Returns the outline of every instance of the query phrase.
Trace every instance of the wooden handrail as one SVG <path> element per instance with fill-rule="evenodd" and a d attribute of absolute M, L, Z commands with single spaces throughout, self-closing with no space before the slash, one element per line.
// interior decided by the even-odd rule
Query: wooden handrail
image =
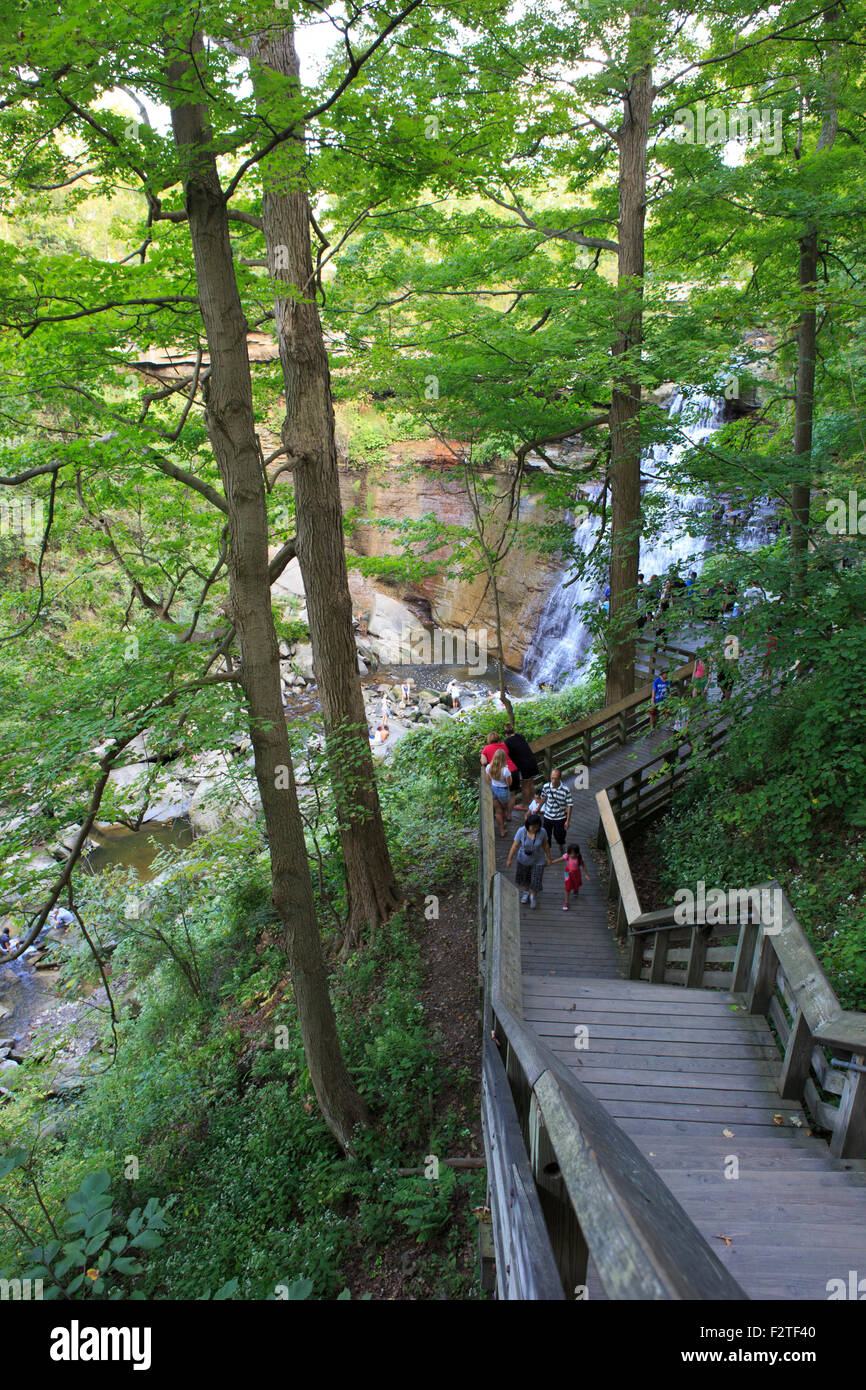
<path fill-rule="evenodd" d="M 801 1099 L 830 1134 L 830 1152 L 841 1158 L 866 1158 L 866 1074 L 851 1069 L 840 1088 L 830 1073 L 823 1047 L 849 1053 L 857 1066 L 866 1065 L 866 1013 L 843 1010 L 780 884 L 775 880 L 746 888 L 748 917 L 719 925 L 719 935 L 736 938 L 730 992 L 745 999 L 749 1013 L 769 1016 L 785 1048 L 778 1088 L 783 1098 Z M 607 844 L 610 864 L 610 897 L 617 901 L 617 934 L 631 937 L 629 977 L 645 978 L 644 938 L 654 938 L 648 978 L 655 983 L 672 982 L 677 972 L 666 969 L 677 929 L 688 944 L 684 970 L 678 978 L 687 987 L 702 987 L 713 927 L 700 923 L 678 923 L 673 906 L 641 914 L 620 827 L 607 790 L 597 793 L 600 845 Z M 754 905 L 765 903 L 765 894 L 777 894 L 781 909 L 768 924 Z M 821 1090 L 841 1096 L 837 1108 L 821 1098 Z M 776 995 L 778 990 L 791 1016 L 790 1023 Z M 666 788 L 666 800 L 673 793 L 673 774 Z"/>
<path fill-rule="evenodd" d="M 533 741 L 530 746 L 533 752 L 537 754 L 571 741 L 584 733 L 604 727 L 613 722 L 622 714 L 629 712 L 650 701 L 652 696 L 652 682 L 645 685 L 633 694 L 592 714 L 585 717 L 573 724 Z M 669 674 L 668 678 L 671 683 L 685 680 L 693 672 L 694 664 L 693 659 Z"/>

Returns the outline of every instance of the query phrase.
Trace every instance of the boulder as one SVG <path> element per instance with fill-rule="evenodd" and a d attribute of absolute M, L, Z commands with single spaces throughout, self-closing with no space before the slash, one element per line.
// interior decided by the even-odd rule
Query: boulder
<path fill-rule="evenodd" d="M 8 1087 L 15 1084 L 19 1074 L 19 1067 L 17 1063 L 8 1059 L 4 1059 L 0 1061 L 0 1082 L 3 1086 Z"/>
<path fill-rule="evenodd" d="M 293 664 L 298 672 L 307 682 L 316 680 L 313 664 L 312 644 L 306 643 L 297 646 Z"/>
<path fill-rule="evenodd" d="M 60 833 L 57 839 L 57 845 L 68 854 L 71 853 L 81 829 L 80 824 L 72 824 Z"/>
<path fill-rule="evenodd" d="M 403 603 L 387 595 L 377 592 L 374 598 L 373 607 L 368 623 L 368 632 L 370 636 L 379 638 L 390 635 L 395 635 L 399 638 L 416 629 L 422 631 L 416 615 Z"/>
<path fill-rule="evenodd" d="M 273 593 L 291 599 L 304 599 L 305 591 L 300 569 L 300 563 L 296 556 L 291 560 L 282 573 L 274 582 L 271 587 Z M 273 558 L 277 553 L 279 546 L 269 547 L 269 558 Z"/>
<path fill-rule="evenodd" d="M 52 1083 L 47 1095 L 57 1098 L 84 1088 L 85 1082 L 80 1072 L 72 1071 L 66 1074 L 56 1077 Z"/>
<path fill-rule="evenodd" d="M 450 722 L 452 717 L 447 710 L 441 704 L 431 708 L 430 715 L 431 722 Z"/>
<path fill-rule="evenodd" d="M 194 830 L 198 833 L 205 833 L 226 824 L 241 824 L 254 818 L 261 806 L 260 796 L 255 782 L 245 781 L 242 785 L 244 797 L 237 796 L 237 788 L 227 782 L 205 781 L 200 784 L 191 800 L 189 811 L 189 817 Z"/>
<path fill-rule="evenodd" d="M 371 657 L 377 665 L 382 664 L 386 665 L 393 664 L 399 653 L 398 645 L 394 637 L 382 639 L 375 638 L 369 639 L 368 646 Z"/>
<path fill-rule="evenodd" d="M 144 780 L 151 771 L 150 764 L 144 761 L 113 768 L 109 776 L 109 782 L 115 790 L 129 786 L 134 783 Z"/>
<path fill-rule="evenodd" d="M 177 779 L 170 779 L 157 787 L 157 793 L 160 799 L 150 804 L 143 818 L 144 822 L 168 821 L 189 814 L 192 797 L 190 791 Z"/>
<path fill-rule="evenodd" d="M 150 762 L 154 761 L 156 756 L 152 749 L 152 739 L 146 730 L 134 738 L 126 747 L 125 752 L 130 755 L 136 755 L 145 762 Z"/>

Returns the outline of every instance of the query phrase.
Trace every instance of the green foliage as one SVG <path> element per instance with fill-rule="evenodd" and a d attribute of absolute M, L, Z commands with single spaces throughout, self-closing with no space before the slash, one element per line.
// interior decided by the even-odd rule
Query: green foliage
<path fill-rule="evenodd" d="M 135 1282 L 146 1271 L 140 1255 L 153 1255 L 165 1242 L 166 1214 L 173 1199 L 161 1202 L 151 1197 L 143 1207 L 132 1208 L 125 1220 L 115 1215 L 110 1173 L 103 1168 L 89 1172 L 64 1202 L 68 1215 L 52 1223 L 53 1238 L 22 1252 L 21 1263 L 0 1271 L 0 1277 L 43 1281 L 43 1299 L 136 1299 L 145 1296 Z M 14 1150 L 0 1160 L 0 1181 L 29 1160 L 25 1150 Z"/>
<path fill-rule="evenodd" d="M 866 748 L 851 722 L 850 713 L 862 706 L 862 673 L 866 659 L 866 633 L 859 619 L 844 621 L 848 604 L 859 613 L 863 595 L 864 578 L 856 571 L 812 595 L 806 620 L 800 612 L 797 632 L 787 633 L 782 609 L 776 609 L 778 666 L 784 669 L 794 653 L 810 653 L 814 668 L 809 678 L 790 682 L 770 701 L 761 701 L 737 719 L 722 758 L 709 761 L 688 782 L 653 840 L 666 894 L 700 879 L 713 886 L 741 888 L 778 877 L 845 1007 L 866 1006 L 866 918 L 861 905 L 866 882 L 863 839 L 866 826 Z M 840 620 L 827 630 L 831 613 Z"/>
<path fill-rule="evenodd" d="M 283 640 L 290 645 L 304 644 L 310 642 L 310 633 L 308 624 L 301 620 L 284 617 L 275 610 L 274 615 L 274 625 L 278 639 Z"/>
<path fill-rule="evenodd" d="M 430 779 L 439 787 L 438 801 L 441 807 L 449 807 L 468 824 L 468 810 L 477 791 L 481 749 L 507 722 L 507 714 L 491 707 L 481 707 L 446 723 L 442 721 L 434 727 L 413 731 L 402 740 L 395 751 L 391 776 L 407 787 L 413 787 L 418 776 Z M 515 728 L 530 742 L 580 719 L 603 705 L 603 684 L 598 673 L 591 672 L 581 685 L 519 701 L 515 706 Z"/>
<path fill-rule="evenodd" d="M 433 1102 L 445 1079 L 434 1062 L 419 995 L 422 978 L 415 924 L 400 915 L 383 927 L 375 943 L 347 960 L 333 983 L 335 1006 L 349 1064 L 377 1118 L 377 1127 L 361 1136 L 357 1161 L 344 1160 L 318 1113 L 307 1071 L 297 1016 L 286 986 L 282 953 L 261 949 L 266 878 L 251 870 L 221 908 L 236 942 L 234 969 L 224 978 L 219 1000 L 194 1007 L 181 972 L 160 966 L 134 981 L 140 1009 L 135 1020 L 123 1013 L 116 1064 L 91 1079 L 79 1102 L 64 1111 L 62 1143 L 44 1143 L 37 1152 L 38 1178 L 49 1211 L 95 1166 L 117 1152 L 140 1155 L 140 1176 L 120 1204 L 125 1222 L 136 1211 L 171 1210 L 170 1241 L 148 1252 L 144 1270 L 134 1275 L 134 1288 L 153 1298 L 346 1298 L 340 1267 L 366 1233 L 370 1207 L 379 1207 L 382 1238 L 401 1228 L 420 1241 L 438 1238 L 456 1217 L 461 1232 L 476 1190 L 470 1178 L 445 1176 L 443 1192 L 426 1192 L 393 1177 L 394 1168 L 452 1137 L 430 1131 Z M 4 1111 L 6 1125 L 23 1133 L 45 1113 L 34 1101 L 40 1071 L 27 1065 L 29 1084 Z M 41 1210 L 27 1186 L 15 1187 L 15 1215 L 29 1228 L 41 1225 Z M 14 1230 L 0 1228 L 0 1263 L 20 1262 Z M 201 898 L 190 912 L 192 933 L 201 929 L 194 913 L 205 909 Z M 31 1242 L 48 1245 L 50 1231 Z M 110 1278 L 119 1286 L 123 1265 Z"/>

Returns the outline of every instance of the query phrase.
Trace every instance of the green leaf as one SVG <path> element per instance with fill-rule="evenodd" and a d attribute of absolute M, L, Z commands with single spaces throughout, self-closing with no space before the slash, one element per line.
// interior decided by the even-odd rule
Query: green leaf
<path fill-rule="evenodd" d="M 87 1174 L 80 1185 L 78 1190 L 86 1199 L 94 1198 L 107 1192 L 110 1187 L 110 1175 L 107 1170 L 101 1169 Z"/>
<path fill-rule="evenodd" d="M 94 1214 L 88 1221 L 86 1226 L 85 1235 L 89 1238 L 102 1232 L 107 1230 L 110 1225 L 112 1217 L 111 1207 L 109 1207 Z"/>
<path fill-rule="evenodd" d="M 22 1148 L 17 1148 L 10 1151 L 0 1158 L 0 1182 L 4 1179 L 17 1167 L 21 1166 L 27 1161 L 29 1156 L 28 1151 Z"/>
<path fill-rule="evenodd" d="M 232 1298 L 237 1291 L 239 1283 L 238 1278 L 233 1278 L 226 1283 L 212 1295 L 214 1301 L 224 1301 Z"/>
<path fill-rule="evenodd" d="M 144 1231 L 132 1240 L 132 1245 L 139 1249 L 148 1250 L 152 1250 L 158 1248 L 164 1244 L 164 1237 L 158 1233 L 153 1231 Z"/>

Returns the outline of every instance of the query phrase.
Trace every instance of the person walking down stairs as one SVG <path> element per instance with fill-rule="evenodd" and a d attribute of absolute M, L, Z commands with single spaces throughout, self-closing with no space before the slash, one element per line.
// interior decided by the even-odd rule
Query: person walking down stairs
<path fill-rule="evenodd" d="M 523 890 L 520 901 L 535 910 L 537 904 L 537 894 L 542 891 L 544 866 L 551 865 L 550 844 L 540 816 L 532 813 L 527 818 L 525 825 L 517 830 L 506 861 L 506 869 L 510 868 L 513 859 L 517 854 L 516 885 Z"/>
<path fill-rule="evenodd" d="M 564 896 L 563 911 L 569 911 L 569 895 L 573 892 L 576 898 L 583 880 L 588 880 L 589 875 L 578 844 L 574 843 L 568 845 L 566 852 L 557 859 L 550 861 L 554 864 L 565 862 Z"/>
<path fill-rule="evenodd" d="M 572 793 L 562 782 L 561 769 L 553 768 L 550 779 L 542 788 L 542 823 L 551 844 L 555 841 L 563 853 L 572 812 Z"/>

